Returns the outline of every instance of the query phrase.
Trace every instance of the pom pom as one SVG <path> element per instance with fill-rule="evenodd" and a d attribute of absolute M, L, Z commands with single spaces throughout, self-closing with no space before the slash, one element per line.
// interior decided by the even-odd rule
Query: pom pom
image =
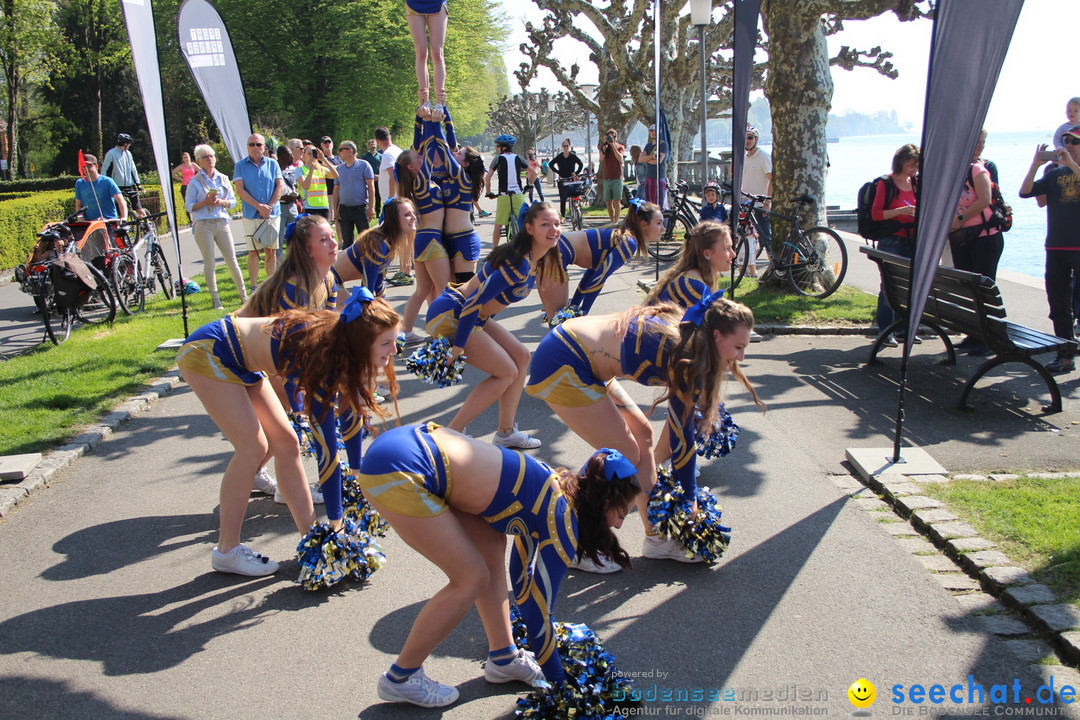
<path fill-rule="evenodd" d="M 583 316 L 586 313 L 578 306 L 570 304 L 557 312 L 549 321 L 550 327 L 555 327 L 570 319 Z"/>
<path fill-rule="evenodd" d="M 342 501 L 344 517 L 353 521 L 360 530 L 372 536 L 384 537 L 390 526 L 374 508 L 370 506 L 362 494 L 359 483 L 356 477 L 351 475 L 343 475 Z"/>
<path fill-rule="evenodd" d="M 299 441 L 302 456 L 309 457 L 314 456 L 315 452 L 315 444 L 313 431 L 306 417 L 295 413 L 291 412 L 287 415 L 297 436 Z"/>
<path fill-rule="evenodd" d="M 350 517 L 346 515 L 340 528 L 334 531 L 327 523 L 315 522 L 297 547 L 300 570 L 297 582 L 306 590 L 312 591 L 331 587 L 345 579 L 364 580 L 384 564 L 385 555 L 380 545 Z"/>
<path fill-rule="evenodd" d="M 705 434 L 698 430 L 695 438 L 697 446 L 697 454 L 703 458 L 724 457 L 733 450 L 738 438 L 740 429 L 726 409 L 723 403 L 719 403 L 717 414 L 717 418 L 708 434 Z M 700 420 L 701 416 L 700 411 L 695 410 L 696 419 Z"/>
<path fill-rule="evenodd" d="M 547 688 L 535 688 L 517 702 L 515 717 L 542 720 L 554 718 L 574 718 L 585 720 L 613 718 L 617 715 L 616 704 L 638 700 L 633 682 L 619 672 L 615 664 L 615 657 L 602 646 L 592 631 L 584 624 L 553 622 L 556 644 L 566 676 L 565 683 Z M 516 606 L 511 606 L 511 622 L 518 645 L 528 650 L 528 637 L 524 622 Z"/>
<path fill-rule="evenodd" d="M 697 513 L 692 512 L 693 498 L 688 497 L 683 487 L 675 481 L 669 469 L 661 467 L 658 471 L 658 479 L 649 495 L 648 518 L 662 536 L 673 538 L 686 550 L 687 556 L 700 555 L 706 564 L 711 565 L 717 562 L 729 543 L 731 529 L 721 524 L 721 509 L 707 488 L 698 488 L 696 495 Z"/>
<path fill-rule="evenodd" d="M 449 363 L 452 351 L 452 340 L 448 338 L 429 338 L 424 345 L 413 352 L 405 361 L 406 368 L 413 373 L 421 380 L 426 383 L 436 385 L 441 388 L 456 384 L 460 380 L 465 367 L 466 356 L 461 355 L 453 363 Z"/>

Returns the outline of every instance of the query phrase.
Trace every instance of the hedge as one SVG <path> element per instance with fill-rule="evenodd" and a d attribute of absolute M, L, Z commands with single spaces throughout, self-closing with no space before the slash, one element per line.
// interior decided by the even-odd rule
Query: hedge
<path fill-rule="evenodd" d="M 61 176 L 56 177 L 29 179 L 19 179 L 7 181 L 0 181 L 0 194 L 23 191 L 36 192 L 43 191 L 71 189 L 78 178 L 74 176 Z"/>
<path fill-rule="evenodd" d="M 36 235 L 46 223 L 62 220 L 74 211 L 74 178 L 70 178 L 68 189 L 32 192 L 7 192 L 0 195 L 0 268 L 8 269 L 25 262 L 36 241 Z M 174 199 L 177 212 L 177 221 L 181 228 L 191 223 L 180 196 L 180 190 L 177 184 L 174 188 Z M 151 210 L 161 205 L 159 186 L 144 186 L 145 203 Z M 159 232 L 168 233 L 166 218 L 159 220 Z"/>

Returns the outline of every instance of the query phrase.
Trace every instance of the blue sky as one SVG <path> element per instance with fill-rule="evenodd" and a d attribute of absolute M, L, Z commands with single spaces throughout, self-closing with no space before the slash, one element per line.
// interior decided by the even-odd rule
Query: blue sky
<path fill-rule="evenodd" d="M 1026 0 L 1018 22 L 985 125 L 990 132 L 1045 129 L 1050 131 L 1065 121 L 1064 110 L 1066 102 L 1071 96 L 1080 96 L 1080 75 L 1066 50 L 1076 42 L 1057 29 L 1080 8 L 1075 0 Z M 900 23 L 890 14 L 866 21 L 848 21 L 842 34 L 829 38 L 833 49 L 845 44 L 864 49 L 879 45 L 894 53 L 893 63 L 901 70 L 898 80 L 889 80 L 866 68 L 850 72 L 834 68 L 833 112 L 840 113 L 850 109 L 868 112 L 896 109 L 902 120 L 921 124 L 931 29 L 931 22 Z M 500 0 L 510 22 L 511 36 L 506 59 L 508 73 L 516 69 L 523 58 L 516 48 L 525 39 L 524 24 L 525 19 L 536 21 L 541 15 L 533 3 L 520 0 Z M 591 70 L 586 54 L 579 52 L 580 44 L 566 40 L 557 50 L 568 58 L 578 57 L 584 74 Z M 558 88 L 554 78 L 547 73 L 530 87 L 536 89 L 546 86 Z M 511 75 L 511 87 L 517 86 Z"/>

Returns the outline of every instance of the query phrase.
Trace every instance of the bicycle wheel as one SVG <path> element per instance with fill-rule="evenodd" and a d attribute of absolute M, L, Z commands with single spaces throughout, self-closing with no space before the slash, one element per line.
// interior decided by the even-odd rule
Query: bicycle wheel
<path fill-rule="evenodd" d="M 151 255 L 151 260 L 152 270 L 166 298 L 171 300 L 174 296 L 174 286 L 171 271 L 161 246 L 155 242 Z M 150 268 L 146 271 L 150 274 Z"/>
<path fill-rule="evenodd" d="M 91 265 L 87 266 L 97 282 L 95 290 L 91 291 L 89 300 L 80 308 L 76 312 L 79 321 L 89 324 L 100 324 L 113 322 L 116 312 L 116 300 L 109 283 L 98 269 Z"/>
<path fill-rule="evenodd" d="M 580 201 L 571 201 L 570 214 L 571 226 L 573 230 L 578 231 L 583 230 L 583 220 Z"/>
<path fill-rule="evenodd" d="M 111 284 L 117 303 L 122 311 L 127 315 L 135 314 L 145 309 L 145 287 L 143 283 L 133 257 L 125 252 L 121 252 L 112 264 Z"/>
<path fill-rule="evenodd" d="M 722 275 L 719 280 L 720 282 L 719 287 L 727 289 L 734 289 L 738 287 L 747 270 L 749 260 L 747 251 L 748 247 L 745 237 L 740 236 L 735 242 L 733 248 L 736 257 L 732 262 L 732 269 Z"/>
<path fill-rule="evenodd" d="M 59 345 L 69 337 L 71 329 L 71 313 L 67 310 L 54 307 L 50 296 L 40 295 L 34 295 L 34 303 L 38 308 L 45 328 L 46 338 L 55 345 Z"/>
<path fill-rule="evenodd" d="M 840 286 L 846 273 L 847 265 L 846 247 L 837 233 L 828 228 L 815 227 L 805 230 L 785 254 L 791 259 L 787 265 L 787 275 L 792 288 L 800 294 L 820 298 L 828 297 Z"/>
<path fill-rule="evenodd" d="M 673 211 L 665 211 L 663 214 L 665 229 L 658 242 L 649 244 L 647 250 L 651 256 L 662 261 L 668 261 L 676 258 L 680 254 L 686 238 L 694 224 L 682 215 L 676 216 Z"/>

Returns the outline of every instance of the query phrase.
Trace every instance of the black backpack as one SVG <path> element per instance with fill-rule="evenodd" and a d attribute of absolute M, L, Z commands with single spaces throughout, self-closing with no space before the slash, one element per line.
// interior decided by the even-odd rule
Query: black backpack
<path fill-rule="evenodd" d="M 892 180 L 890 175 L 884 175 L 865 183 L 858 192 L 857 199 L 857 231 L 859 235 L 868 240 L 878 240 L 887 236 L 895 230 L 896 222 L 892 220 L 875 221 L 872 217 L 872 211 L 879 181 L 884 181 L 885 195 L 883 207 L 888 207 L 898 193 L 898 189 Z"/>

